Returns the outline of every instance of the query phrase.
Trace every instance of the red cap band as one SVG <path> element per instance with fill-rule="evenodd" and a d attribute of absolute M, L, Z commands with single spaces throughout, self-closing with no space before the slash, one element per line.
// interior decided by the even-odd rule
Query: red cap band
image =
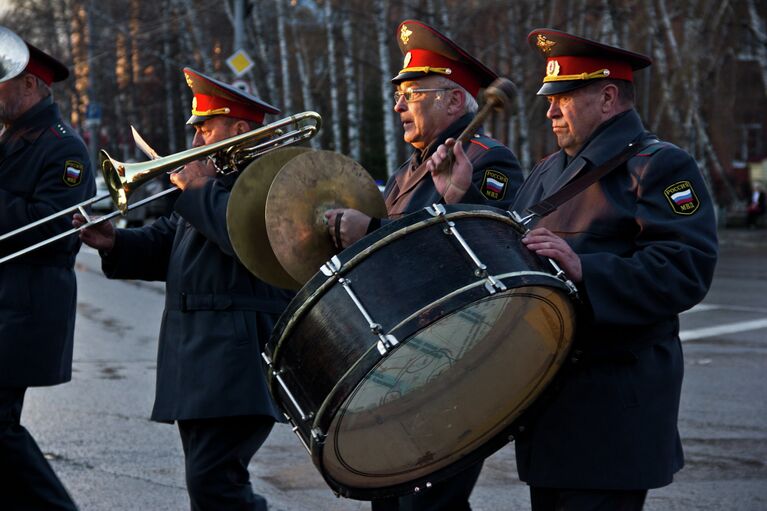
<path fill-rule="evenodd" d="M 461 86 L 469 92 L 472 96 L 476 97 L 481 87 L 479 79 L 475 75 L 469 67 L 462 63 L 448 58 L 438 53 L 423 49 L 413 49 L 409 51 L 410 59 L 400 73 L 408 72 L 408 70 L 416 71 L 416 68 L 444 68 L 450 70 L 447 72 L 431 71 L 443 75 Z"/>
<path fill-rule="evenodd" d="M 632 68 L 629 62 L 602 58 L 579 56 L 558 56 L 547 58 L 547 72 L 544 81 L 569 80 L 605 78 L 633 81 L 633 75 Z M 607 74 L 597 77 L 595 76 L 588 77 L 584 76 L 601 70 L 608 70 Z"/>
<path fill-rule="evenodd" d="M 253 121 L 257 123 L 263 123 L 266 112 L 255 110 L 252 105 L 245 105 L 217 96 L 213 96 L 199 93 L 194 95 L 192 114 L 202 116 L 225 115 L 231 117 Z"/>

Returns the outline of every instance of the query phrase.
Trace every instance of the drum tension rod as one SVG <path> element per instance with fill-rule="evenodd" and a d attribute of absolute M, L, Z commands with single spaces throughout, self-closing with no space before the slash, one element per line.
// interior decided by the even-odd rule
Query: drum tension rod
<path fill-rule="evenodd" d="M 277 381 L 291 402 L 297 412 L 299 413 L 301 420 L 306 421 L 312 419 L 314 415 L 313 412 L 305 413 L 291 392 L 281 376 L 282 371 L 273 367 L 270 357 L 264 352 L 262 352 L 262 357 L 271 370 Z"/>
<path fill-rule="evenodd" d="M 488 274 L 487 267 L 481 261 L 455 227 L 455 223 L 446 219 L 446 211 L 443 205 L 439 204 L 434 204 L 430 207 L 425 208 L 429 214 L 436 217 L 440 217 L 447 225 L 443 230 L 446 235 L 453 236 L 459 243 L 464 251 L 475 265 L 474 276 L 485 280 L 485 287 L 489 294 L 494 294 L 498 291 L 504 291 L 507 289 L 503 282 Z"/>
<path fill-rule="evenodd" d="M 333 256 L 330 260 L 321 266 L 322 273 L 329 277 L 337 277 L 337 281 L 344 289 L 367 322 L 372 333 L 378 337 L 377 348 L 380 354 L 384 355 L 399 343 L 396 337 L 392 335 L 383 333 L 383 328 L 379 323 L 375 322 L 352 289 L 350 280 L 339 276 L 342 264 L 337 256 Z"/>

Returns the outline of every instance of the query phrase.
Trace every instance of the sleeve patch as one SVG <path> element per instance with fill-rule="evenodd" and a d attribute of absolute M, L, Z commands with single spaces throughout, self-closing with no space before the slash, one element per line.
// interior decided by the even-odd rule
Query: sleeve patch
<path fill-rule="evenodd" d="M 77 186 L 81 183 L 82 176 L 84 169 L 84 164 L 80 162 L 72 160 L 66 160 L 64 167 L 63 179 L 66 184 L 71 187 Z"/>
<path fill-rule="evenodd" d="M 699 209 L 700 203 L 698 198 L 694 191 L 690 181 L 680 181 L 668 187 L 664 190 L 664 194 L 670 205 L 673 212 L 680 215 L 691 215 Z"/>
<path fill-rule="evenodd" d="M 500 200 L 504 198 L 509 179 L 506 175 L 498 171 L 490 169 L 486 169 L 480 189 L 481 193 L 490 200 Z"/>

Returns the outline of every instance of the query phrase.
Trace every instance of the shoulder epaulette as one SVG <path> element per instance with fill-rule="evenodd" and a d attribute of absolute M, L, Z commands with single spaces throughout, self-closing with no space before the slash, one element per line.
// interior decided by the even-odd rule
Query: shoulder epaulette
<path fill-rule="evenodd" d="M 61 123 L 57 123 L 53 125 L 48 129 L 58 138 L 61 138 L 65 136 L 70 135 L 70 130 L 66 126 Z"/>
<path fill-rule="evenodd" d="M 475 145 L 480 147 L 485 150 L 489 150 L 495 147 L 502 146 L 500 142 L 492 138 L 485 135 L 476 134 L 468 141 Z"/>
<path fill-rule="evenodd" d="M 656 141 L 641 150 L 636 156 L 647 157 L 652 155 L 659 150 L 663 148 L 663 143 L 660 141 Z"/>

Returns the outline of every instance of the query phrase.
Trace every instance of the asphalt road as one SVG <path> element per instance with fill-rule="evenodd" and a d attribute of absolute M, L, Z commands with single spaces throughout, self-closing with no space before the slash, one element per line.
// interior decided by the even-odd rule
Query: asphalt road
<path fill-rule="evenodd" d="M 78 258 L 79 293 L 73 381 L 57 387 L 29 390 L 22 421 L 35 437 L 82 510 L 188 510 L 180 443 L 175 427 L 148 421 L 153 398 L 157 333 L 163 304 L 163 286 L 155 283 L 108 281 L 100 273 L 98 255 L 85 249 Z M 680 422 L 687 463 L 671 486 L 651 492 L 645 507 L 647 511 L 674 510 L 767 510 L 767 299 L 767 231 L 723 231 L 721 258 L 711 292 L 703 303 L 682 316 L 682 333 L 686 362 Z M 370 504 L 333 497 L 289 427 L 278 425 L 250 467 L 257 490 L 269 499 L 272 510 L 348 511 L 368 509 Z M 474 511 L 530 509 L 526 486 L 517 480 L 512 446 L 507 446 L 488 459 L 472 498 Z"/>

